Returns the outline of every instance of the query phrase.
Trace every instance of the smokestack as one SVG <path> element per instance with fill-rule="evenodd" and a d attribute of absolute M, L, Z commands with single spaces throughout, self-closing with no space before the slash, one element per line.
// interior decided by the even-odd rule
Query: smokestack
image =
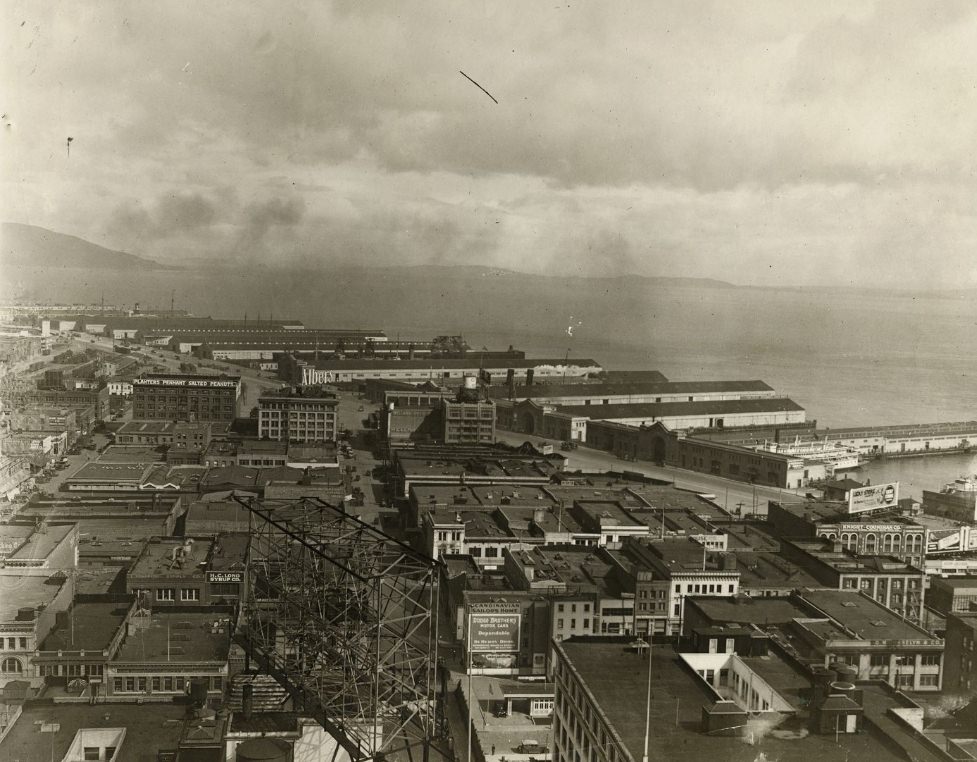
<path fill-rule="evenodd" d="M 245 683 L 242 687 L 242 713 L 245 720 L 250 720 L 252 716 L 253 706 L 253 685 L 250 683 Z"/>
<path fill-rule="evenodd" d="M 534 374 L 534 368 L 529 368 L 526 372 L 526 386 L 533 386 Z"/>

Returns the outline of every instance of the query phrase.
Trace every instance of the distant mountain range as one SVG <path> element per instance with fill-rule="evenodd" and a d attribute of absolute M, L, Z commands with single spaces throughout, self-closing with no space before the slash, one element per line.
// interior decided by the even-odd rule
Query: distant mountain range
<path fill-rule="evenodd" d="M 18 267 L 40 269 L 99 269 L 123 272 L 138 270 L 190 270 L 220 271 L 237 265 L 231 262 L 201 262 L 198 268 L 185 261 L 180 266 L 166 265 L 144 257 L 109 249 L 73 236 L 26 224 L 5 222 L 0 225 L 0 267 Z M 477 265 L 358 265 L 346 263 L 336 263 L 329 266 L 330 273 L 352 277 L 361 272 L 371 278 L 416 278 L 422 280 L 475 283 L 488 279 L 507 282 L 518 281 L 522 284 L 544 280 L 553 286 L 589 283 L 599 281 L 667 287 L 736 288 L 735 284 L 708 278 L 626 275 L 591 277 L 560 273 L 528 273 Z M 306 266 L 286 263 L 278 264 L 272 260 L 259 265 L 251 265 L 250 269 L 261 272 L 298 273 L 311 270 Z M 321 275 L 322 267 L 313 271 Z"/>
<path fill-rule="evenodd" d="M 60 233 L 36 226 L 4 222 L 0 227 L 0 268 L 7 267 L 129 270 L 166 270 L 179 269 L 145 258 L 99 246 L 77 237 Z"/>

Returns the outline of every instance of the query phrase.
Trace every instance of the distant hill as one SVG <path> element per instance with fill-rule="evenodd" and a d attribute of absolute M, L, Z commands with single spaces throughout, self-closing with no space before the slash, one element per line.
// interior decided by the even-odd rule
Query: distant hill
<path fill-rule="evenodd" d="M 76 237 L 59 233 L 36 226 L 6 222 L 0 225 L 0 267 L 63 268 L 128 270 L 141 269 L 176 269 L 139 256 L 105 248 Z"/>

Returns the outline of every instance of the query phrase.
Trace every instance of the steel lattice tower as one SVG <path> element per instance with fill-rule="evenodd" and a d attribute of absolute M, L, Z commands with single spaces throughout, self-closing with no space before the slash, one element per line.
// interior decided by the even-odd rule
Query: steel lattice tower
<path fill-rule="evenodd" d="M 251 512 L 247 607 L 239 639 L 251 658 L 286 687 L 299 709 L 317 718 L 354 760 L 378 759 L 404 750 L 413 759 L 426 758 L 437 727 L 435 707 L 438 609 L 437 562 L 374 527 L 317 498 L 278 501 L 235 498 Z"/>

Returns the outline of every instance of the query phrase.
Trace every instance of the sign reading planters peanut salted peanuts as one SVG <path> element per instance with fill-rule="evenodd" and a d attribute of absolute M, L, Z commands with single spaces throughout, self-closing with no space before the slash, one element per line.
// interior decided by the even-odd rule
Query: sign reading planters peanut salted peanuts
<path fill-rule="evenodd" d="M 848 512 L 855 513 L 864 511 L 895 507 L 898 503 L 898 492 L 899 482 L 855 488 L 849 491 Z"/>

